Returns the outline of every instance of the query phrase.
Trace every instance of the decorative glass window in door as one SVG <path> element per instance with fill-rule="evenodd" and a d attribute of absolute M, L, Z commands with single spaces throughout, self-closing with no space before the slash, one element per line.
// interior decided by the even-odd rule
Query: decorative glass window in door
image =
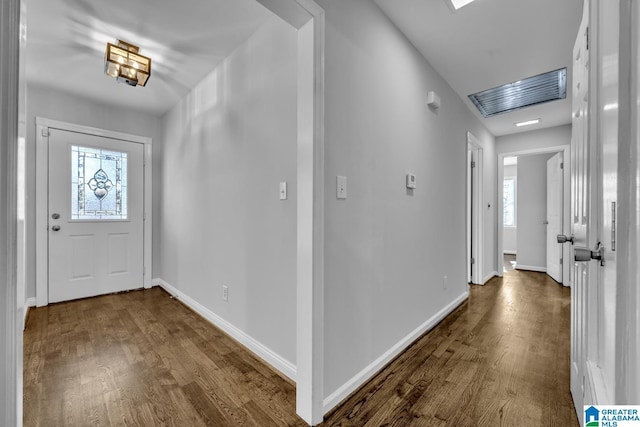
<path fill-rule="evenodd" d="M 75 220 L 127 220 L 127 153 L 87 147 L 71 146 L 71 218 Z"/>

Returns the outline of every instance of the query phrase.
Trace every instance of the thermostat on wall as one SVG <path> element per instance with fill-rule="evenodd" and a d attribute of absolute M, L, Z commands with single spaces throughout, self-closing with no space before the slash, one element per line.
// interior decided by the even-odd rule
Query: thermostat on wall
<path fill-rule="evenodd" d="M 413 189 L 417 188 L 416 187 L 416 178 L 415 174 L 411 173 L 408 173 L 406 176 L 406 188 Z"/>

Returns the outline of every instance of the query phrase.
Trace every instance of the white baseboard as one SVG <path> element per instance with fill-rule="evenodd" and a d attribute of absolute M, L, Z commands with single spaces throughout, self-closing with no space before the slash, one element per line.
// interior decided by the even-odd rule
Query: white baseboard
<path fill-rule="evenodd" d="M 517 262 L 515 268 L 518 270 L 523 270 L 546 273 L 547 270 L 546 267 L 533 266 L 523 265 Z"/>
<path fill-rule="evenodd" d="M 339 404 L 352 393 L 374 376 L 392 360 L 416 340 L 426 332 L 432 329 L 443 319 L 452 312 L 468 298 L 469 293 L 466 291 L 416 329 L 402 339 L 378 358 L 323 400 L 323 413 L 325 414 L 335 407 Z"/>
<path fill-rule="evenodd" d="M 230 323 L 165 281 L 157 278 L 151 280 L 152 286 L 159 286 L 175 297 L 212 324 L 222 330 L 265 362 L 296 383 L 297 370 L 296 366 L 276 353 L 235 326 Z"/>
<path fill-rule="evenodd" d="M 498 276 L 498 272 L 496 271 L 494 271 L 490 273 L 483 279 L 483 285 L 485 284 L 494 277 Z"/>
<path fill-rule="evenodd" d="M 606 376 L 603 370 L 590 360 L 587 360 L 585 368 L 585 373 L 586 381 L 588 381 L 590 386 L 591 396 L 586 396 L 584 397 L 590 400 L 584 400 L 586 401 L 601 405 L 612 405 L 614 401 L 610 397 L 609 391 L 607 385 Z"/>
<path fill-rule="evenodd" d="M 503 250 L 503 254 L 510 255 L 517 255 L 517 251 L 513 250 Z"/>
<path fill-rule="evenodd" d="M 23 332 L 26 326 L 26 321 L 29 309 L 33 307 L 36 307 L 36 300 L 33 296 L 32 298 L 27 298 L 24 305 L 23 312 Z"/>

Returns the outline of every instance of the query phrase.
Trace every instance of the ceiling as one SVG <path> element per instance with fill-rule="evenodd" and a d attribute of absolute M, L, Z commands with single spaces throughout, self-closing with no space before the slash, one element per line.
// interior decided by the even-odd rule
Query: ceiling
<path fill-rule="evenodd" d="M 27 81 L 55 88 L 117 106 L 124 106 L 159 116 L 165 113 L 208 73 L 269 18 L 270 14 L 257 0 L 108 0 L 28 0 Z M 477 0 L 453 14 L 443 0 L 374 0 L 460 96 L 468 106 L 495 136 L 570 123 L 571 107 L 571 53 L 581 15 L 582 0 Z M 467 98 L 469 94 L 563 67 L 568 69 L 567 99 L 531 107 L 485 119 Z M 140 45 L 140 53 L 152 58 L 152 74 L 146 87 L 130 87 L 105 76 L 103 72 L 105 45 L 118 39 Z M 543 120 L 537 125 L 517 129 L 513 123 L 536 118 Z"/>
<path fill-rule="evenodd" d="M 27 46 L 26 67 L 27 81 L 88 97 L 111 105 L 122 106 L 156 115 L 162 115 L 172 107 L 269 17 L 270 12 L 254 0 L 110 0 L 106 1 L 88 0 L 27 0 Z M 152 57 L 152 74 L 146 87 L 130 87 L 104 75 L 104 54 L 107 42 L 115 43 L 117 38 L 140 46 L 140 54 Z"/>
<path fill-rule="evenodd" d="M 582 14 L 582 0 L 477 0 L 453 13 L 443 0 L 374 0 L 464 101 L 467 105 L 493 134 L 497 136 L 571 123 L 571 108 L 572 52 Z M 485 119 L 468 99 L 468 95 L 545 72 L 559 69 L 567 66 L 567 95 L 566 99 L 530 107 Z M 541 124 L 516 128 L 514 123 L 540 118 Z"/>

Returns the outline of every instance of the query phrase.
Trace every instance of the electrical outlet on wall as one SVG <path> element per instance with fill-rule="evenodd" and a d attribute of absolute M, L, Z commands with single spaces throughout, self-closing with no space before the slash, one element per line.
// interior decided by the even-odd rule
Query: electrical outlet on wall
<path fill-rule="evenodd" d="M 223 301 L 228 301 L 228 286 L 224 285 L 223 286 L 223 297 L 222 295 Z"/>
<path fill-rule="evenodd" d="M 443 289 L 446 290 L 448 285 L 448 279 L 447 275 L 444 275 L 443 278 Z"/>
<path fill-rule="evenodd" d="M 336 185 L 337 199 L 346 199 L 347 197 L 347 180 L 346 176 L 337 176 L 336 179 Z"/>

